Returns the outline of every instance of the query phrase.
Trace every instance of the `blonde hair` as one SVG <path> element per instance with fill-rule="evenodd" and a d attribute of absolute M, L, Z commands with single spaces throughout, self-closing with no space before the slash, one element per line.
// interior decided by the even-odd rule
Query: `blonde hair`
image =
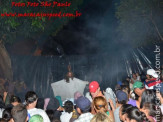
<path fill-rule="evenodd" d="M 94 108 L 95 108 L 96 112 L 105 112 L 105 114 L 108 110 L 108 104 L 105 98 L 101 96 L 97 97 L 95 97 L 92 104 L 93 104 Z"/>
<path fill-rule="evenodd" d="M 90 122 L 113 122 L 113 118 L 112 120 L 107 114 L 103 112 L 100 112 L 98 113 L 92 118 Z"/>

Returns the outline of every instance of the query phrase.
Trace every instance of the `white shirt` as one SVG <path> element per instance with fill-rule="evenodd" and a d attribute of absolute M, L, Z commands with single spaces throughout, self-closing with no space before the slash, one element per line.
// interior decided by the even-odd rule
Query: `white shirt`
<path fill-rule="evenodd" d="M 70 113 L 66 112 L 62 112 L 62 115 L 60 117 L 61 122 L 69 122 L 70 118 L 71 119 L 73 112 Z"/>
<path fill-rule="evenodd" d="M 0 108 L 0 118 L 2 118 L 2 114 L 4 110 L 3 108 Z"/>
<path fill-rule="evenodd" d="M 43 118 L 44 122 L 50 122 L 50 120 L 45 111 L 41 109 L 34 108 L 32 109 L 27 110 L 30 115 L 31 118 L 33 115 L 41 115 Z"/>
<path fill-rule="evenodd" d="M 83 113 L 85 114 L 81 114 L 78 119 L 73 122 L 90 122 L 90 121 L 93 117 L 94 116 L 90 113 Z"/>

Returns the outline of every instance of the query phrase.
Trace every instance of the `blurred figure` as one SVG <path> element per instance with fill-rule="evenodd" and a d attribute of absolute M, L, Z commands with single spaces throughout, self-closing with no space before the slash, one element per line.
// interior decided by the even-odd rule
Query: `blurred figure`
<path fill-rule="evenodd" d="M 111 121 L 114 121 L 114 116 L 112 111 L 108 109 L 108 103 L 104 97 L 100 96 L 95 98 L 94 99 L 92 104 L 94 108 L 96 113 L 102 112 L 107 114 Z"/>
<path fill-rule="evenodd" d="M 69 122 L 72 116 L 74 107 L 72 102 L 70 101 L 66 101 L 64 105 L 64 112 L 62 112 L 62 115 L 60 117 L 61 122 Z"/>
<path fill-rule="evenodd" d="M 98 113 L 92 118 L 90 122 L 112 122 L 114 121 L 110 119 L 106 113 L 100 112 Z"/>
<path fill-rule="evenodd" d="M 150 69 L 148 70 L 147 71 L 147 75 L 146 76 L 147 78 L 145 82 L 145 88 L 148 89 L 154 89 L 154 85 L 155 87 L 156 85 L 161 83 L 161 80 L 160 80 L 158 75 L 154 69 Z"/>
<path fill-rule="evenodd" d="M 29 118 L 29 120 L 31 116 L 38 114 L 42 116 L 45 122 L 50 122 L 49 118 L 44 110 L 40 109 L 37 109 L 36 106 L 38 97 L 37 97 L 36 93 L 32 91 L 28 91 L 25 96 L 26 105 L 27 111 L 28 109 Z"/>
<path fill-rule="evenodd" d="M 2 117 L 4 121 L 5 120 L 7 122 L 12 122 L 12 117 L 11 112 L 12 108 L 8 108 L 4 110 L 3 113 Z"/>
<path fill-rule="evenodd" d="M 76 102 L 77 111 L 80 115 L 78 119 L 73 122 L 90 122 L 90 121 L 93 117 L 94 116 L 90 113 L 91 109 L 91 103 L 88 98 L 82 96 L 78 98 Z"/>
<path fill-rule="evenodd" d="M 11 111 L 11 114 L 13 118 L 11 118 L 15 121 L 13 122 L 27 122 L 28 121 L 27 110 L 23 104 L 18 104 L 16 107 L 15 105 Z"/>

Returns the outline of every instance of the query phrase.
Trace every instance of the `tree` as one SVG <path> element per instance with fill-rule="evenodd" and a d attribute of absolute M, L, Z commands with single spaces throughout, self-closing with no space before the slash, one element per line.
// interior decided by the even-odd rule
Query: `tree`
<path fill-rule="evenodd" d="M 116 16 L 119 20 L 119 25 L 118 30 L 117 28 L 119 34 L 122 38 L 121 42 L 122 41 L 129 43 L 133 45 L 143 45 L 148 43 L 152 43 L 161 42 L 163 41 L 163 22 L 162 24 L 163 18 L 163 2 L 160 2 L 163 0 L 120 0 L 122 1 L 118 4 L 116 4 Z"/>
<path fill-rule="evenodd" d="M 81 5 L 83 0 L 69 0 L 68 2 L 72 4 L 68 7 L 66 7 L 60 6 L 67 2 L 67 0 L 63 0 L 60 2 L 55 3 L 55 6 L 53 7 L 54 3 L 55 2 L 51 0 L 47 1 L 47 3 L 41 0 L 12 0 L 0 0 L 0 51 L 0 71 L 1 75 L 3 75 L 7 78 L 11 80 L 12 80 L 12 75 L 13 75 L 12 71 L 11 62 L 10 58 L 6 50 L 4 45 L 7 43 L 14 43 L 15 40 L 16 42 L 16 37 L 21 36 L 25 37 L 26 38 L 33 38 L 37 39 L 40 35 L 56 35 L 58 31 L 62 29 L 63 26 L 67 24 L 70 20 L 75 18 L 74 16 L 66 17 L 51 17 L 51 18 L 43 16 L 44 17 L 40 17 L 39 14 L 44 13 L 48 14 L 49 15 L 52 13 L 75 13 L 77 10 L 79 5 Z M 25 13 L 34 13 L 38 15 L 38 17 L 22 17 L 18 17 L 18 13 L 19 15 L 20 16 Z M 49 7 L 45 7 L 44 5 L 46 4 L 51 4 L 51 6 Z M 37 4 L 39 6 L 32 6 L 33 3 Z M 19 4 L 21 5 L 25 4 L 25 6 L 16 6 Z M 27 3 L 30 2 L 31 4 Z"/>

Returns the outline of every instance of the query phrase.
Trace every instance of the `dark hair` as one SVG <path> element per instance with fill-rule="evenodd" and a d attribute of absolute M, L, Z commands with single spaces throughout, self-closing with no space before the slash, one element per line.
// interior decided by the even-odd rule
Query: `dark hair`
<path fill-rule="evenodd" d="M 156 96 L 156 95 L 155 91 L 150 89 L 146 89 L 143 93 L 141 97 L 140 109 L 141 108 L 143 108 L 143 105 L 147 102 L 149 102 L 155 104 Z"/>
<path fill-rule="evenodd" d="M 47 106 L 47 109 L 51 109 L 55 111 L 56 110 L 60 107 L 60 105 L 58 99 L 57 100 L 54 96 L 54 98 L 50 98 L 50 100 Z"/>
<path fill-rule="evenodd" d="M 0 94 L 0 108 L 5 108 L 5 104 L 3 100 L 3 98 Z"/>
<path fill-rule="evenodd" d="M 122 115 L 126 114 L 126 111 L 131 108 L 134 107 L 130 104 L 124 104 L 121 106 L 122 110 L 121 108 L 122 114 Z"/>
<path fill-rule="evenodd" d="M 10 101 L 10 103 L 16 102 L 21 103 L 21 99 L 19 97 L 15 96 L 11 96 Z"/>
<path fill-rule="evenodd" d="M 46 112 L 51 122 L 54 120 L 54 111 L 52 110 L 46 110 Z"/>
<path fill-rule="evenodd" d="M 122 90 L 127 90 L 127 93 L 130 94 L 130 89 L 128 85 L 121 85 L 121 90 L 124 91 Z"/>
<path fill-rule="evenodd" d="M 66 101 L 64 105 L 65 112 L 66 112 L 70 113 L 73 112 L 73 103 L 70 101 Z"/>
<path fill-rule="evenodd" d="M 123 104 L 121 105 L 126 104 L 127 101 L 125 100 L 121 100 L 123 101 L 118 101 L 117 100 L 118 104 Z"/>
<path fill-rule="evenodd" d="M 149 121 L 144 113 L 139 111 L 140 110 L 136 107 L 133 107 L 131 108 L 126 111 L 127 115 L 127 116 L 130 120 L 133 119 L 137 121 L 138 122 L 143 122 L 141 121 L 149 122 Z"/>
<path fill-rule="evenodd" d="M 85 108 L 85 110 L 80 109 L 81 111 L 81 113 L 86 113 L 91 111 L 91 106 L 87 106 L 89 107 Z"/>
<path fill-rule="evenodd" d="M 22 104 L 18 104 L 17 106 L 14 106 L 12 110 L 11 111 L 11 112 L 14 122 L 25 122 L 27 118 L 27 111 L 26 107 Z"/>
<path fill-rule="evenodd" d="M 33 91 L 28 91 L 25 96 L 25 98 L 27 105 L 32 103 L 37 100 L 38 97 L 37 96 L 35 92 Z"/>
<path fill-rule="evenodd" d="M 44 109 L 44 98 L 38 98 L 36 106 L 36 108 Z"/>
<path fill-rule="evenodd" d="M 6 121 L 9 121 L 12 117 L 11 112 L 12 108 L 8 108 L 4 110 L 2 114 L 2 118 Z"/>

